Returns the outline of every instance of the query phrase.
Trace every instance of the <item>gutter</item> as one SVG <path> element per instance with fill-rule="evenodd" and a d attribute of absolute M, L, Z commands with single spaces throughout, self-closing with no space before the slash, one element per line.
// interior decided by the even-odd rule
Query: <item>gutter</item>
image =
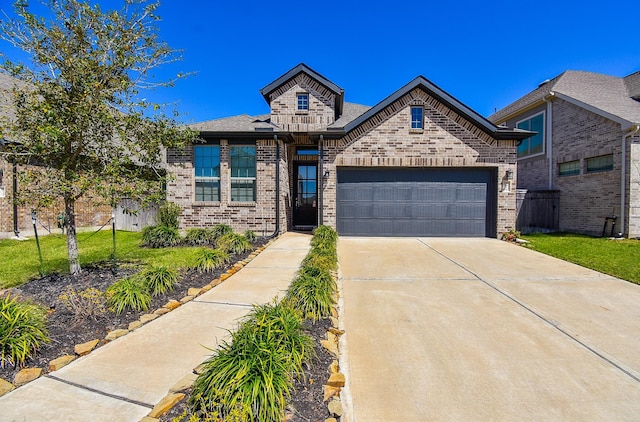
<path fill-rule="evenodd" d="M 621 143 L 622 151 L 621 181 L 621 224 L 620 223 L 621 230 L 620 237 L 624 236 L 625 229 L 626 203 L 626 171 L 627 167 L 626 160 L 626 153 L 627 139 L 632 136 L 636 134 L 640 131 L 640 125 L 634 125 L 627 134 L 623 135 Z"/>
<path fill-rule="evenodd" d="M 273 233 L 266 238 L 271 239 L 277 237 L 280 233 L 280 142 L 275 134 L 273 138 L 276 143 L 276 160 L 275 164 L 276 172 L 275 184 L 276 182 L 275 197 L 275 207 L 276 219 L 275 228 Z"/>
<path fill-rule="evenodd" d="M 546 103 L 545 130 L 545 137 L 544 141 L 547 145 L 548 171 L 548 190 L 553 190 L 553 153 L 552 114 L 552 105 L 551 100 L 555 97 L 555 93 L 552 90 L 549 95 L 543 98 L 544 102 Z"/>

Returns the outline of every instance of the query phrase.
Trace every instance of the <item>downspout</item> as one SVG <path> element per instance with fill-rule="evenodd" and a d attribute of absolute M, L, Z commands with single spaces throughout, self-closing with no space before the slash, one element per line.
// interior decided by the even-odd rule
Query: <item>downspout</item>
<path fill-rule="evenodd" d="M 273 233 L 266 238 L 269 239 L 277 237 L 280 233 L 280 142 L 278 139 L 277 135 L 274 135 L 274 140 L 276 143 L 276 160 L 275 165 L 276 171 L 275 184 L 276 182 L 275 197 L 275 210 L 276 218 L 275 229 Z"/>
<path fill-rule="evenodd" d="M 626 160 L 626 151 L 627 139 L 632 136 L 636 134 L 640 131 L 640 125 L 634 125 L 631 129 L 627 134 L 623 135 L 621 144 L 622 150 L 621 180 L 621 199 L 620 222 L 620 237 L 624 236 L 625 232 L 625 228 L 626 204 L 626 167 L 627 169 Z"/>
<path fill-rule="evenodd" d="M 321 182 L 316 185 L 319 186 L 318 209 L 318 226 L 323 226 L 323 194 L 324 182 L 323 159 L 324 156 L 323 151 L 324 140 L 323 135 L 320 135 L 319 144 L 319 169 L 317 177 L 319 180 Z"/>
<path fill-rule="evenodd" d="M 12 174 L 13 184 L 13 213 L 14 233 L 17 238 L 20 238 L 19 226 L 18 221 L 18 205 L 17 200 L 18 188 L 17 165 L 14 161 L 12 169 L 13 175 Z"/>
<path fill-rule="evenodd" d="M 554 92 L 550 92 L 548 96 L 544 97 L 543 101 L 544 100 L 546 104 L 546 109 L 545 124 L 546 126 L 544 143 L 545 141 L 547 146 L 548 168 L 548 190 L 553 190 L 553 177 L 554 173 L 553 160 L 553 150 L 552 146 L 553 142 L 552 131 L 552 105 L 551 100 L 555 94 Z"/>

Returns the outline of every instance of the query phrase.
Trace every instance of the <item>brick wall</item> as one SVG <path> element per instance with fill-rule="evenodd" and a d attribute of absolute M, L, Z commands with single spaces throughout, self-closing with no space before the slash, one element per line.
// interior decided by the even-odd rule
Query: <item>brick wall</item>
<path fill-rule="evenodd" d="M 336 168 L 344 166 L 385 167 L 485 167 L 497 168 L 498 179 L 496 183 L 499 187 L 508 168 L 516 174 L 516 156 L 515 141 L 497 141 L 436 100 L 420 90 L 415 90 L 391 105 L 368 123 L 364 123 L 354 134 L 350 134 L 338 141 L 326 141 L 324 168 L 330 170 L 330 178 L 323 183 L 324 195 L 324 223 L 336 227 Z M 515 186 L 508 192 L 498 189 L 497 234 L 515 227 L 515 209 L 516 203 Z M 415 132 L 410 129 L 410 107 L 414 104 L 425 105 L 425 122 L 423 131 Z"/>
<path fill-rule="evenodd" d="M 619 124 L 563 100 L 557 99 L 552 102 L 553 142 L 553 187 L 560 191 L 560 230 L 601 236 L 605 216 L 621 215 L 620 203 L 622 154 L 620 146 L 623 133 Z M 613 170 L 586 174 L 586 159 L 607 154 L 613 154 Z M 559 163 L 579 160 L 582 174 L 569 176 L 559 176 Z"/>
<path fill-rule="evenodd" d="M 335 94 L 305 74 L 300 74 L 271 94 L 270 102 L 271 112 L 271 122 L 277 125 L 286 131 L 297 132 L 304 132 L 322 130 L 335 121 Z M 297 93 L 309 93 L 309 111 L 297 111 Z"/>
<path fill-rule="evenodd" d="M 77 228 L 88 227 L 100 227 L 110 219 L 112 210 L 110 206 L 102 204 L 98 198 L 92 198 L 90 194 L 85 196 L 76 202 L 76 224 Z M 13 193 L 13 176 L 12 165 L 0 159 L 0 168 L 4 173 L 2 183 L 5 189 L 5 197 L 0 199 L 0 237 L 6 237 L 12 236 L 14 230 L 12 197 Z M 64 202 L 60 199 L 47 208 L 37 209 L 38 227 L 39 232 L 48 233 L 47 229 L 54 233 L 61 232 L 57 227 L 57 217 L 64 212 Z M 33 227 L 31 217 L 31 211 L 35 206 L 31 204 L 18 206 L 18 227 L 21 234 L 29 234 L 33 232 Z"/>
<path fill-rule="evenodd" d="M 220 188 L 221 201 L 217 202 L 196 202 L 193 162 L 193 148 L 189 147 L 183 150 L 170 149 L 167 153 L 167 160 L 172 179 L 167 186 L 167 200 L 178 204 L 181 208 L 180 229 L 195 227 L 212 227 L 218 223 L 228 224 L 236 231 L 254 230 L 258 235 L 270 235 L 275 229 L 276 161 L 276 142 L 272 140 L 258 140 L 256 146 L 257 184 L 256 201 L 248 203 L 235 203 L 230 201 L 229 145 L 227 140 L 220 140 L 221 163 Z M 280 231 L 287 231 L 287 215 L 286 211 L 289 179 L 285 152 L 282 147 L 280 163 L 280 181 L 281 185 L 280 206 Z"/>

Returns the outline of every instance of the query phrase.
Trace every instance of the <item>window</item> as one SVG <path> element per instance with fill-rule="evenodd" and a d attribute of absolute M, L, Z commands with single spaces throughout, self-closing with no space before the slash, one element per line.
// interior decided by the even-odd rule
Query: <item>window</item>
<path fill-rule="evenodd" d="M 296 155 L 309 156 L 315 156 L 319 155 L 318 148 L 314 147 L 296 147 Z"/>
<path fill-rule="evenodd" d="M 521 158 L 540 154 L 544 152 L 544 113 L 540 113 L 532 117 L 517 123 L 516 128 L 537 132 L 537 134 L 527 139 L 521 141 L 520 145 L 518 147 L 518 158 Z"/>
<path fill-rule="evenodd" d="M 195 201 L 220 201 L 220 146 L 198 145 L 194 147 L 195 190 Z"/>
<path fill-rule="evenodd" d="M 411 129 L 423 129 L 423 107 L 419 106 L 421 107 L 411 107 Z"/>
<path fill-rule="evenodd" d="M 572 161 L 559 164 L 559 175 L 562 176 L 575 175 L 579 175 L 581 171 L 580 164 L 580 160 L 575 160 L 577 161 Z"/>
<path fill-rule="evenodd" d="M 610 155 L 605 155 L 596 157 L 588 158 L 586 161 L 586 173 L 592 173 L 613 170 L 613 154 L 608 154 Z"/>
<path fill-rule="evenodd" d="M 300 111 L 308 111 L 309 109 L 309 94 L 307 93 L 301 93 L 297 94 L 297 110 Z"/>
<path fill-rule="evenodd" d="M 252 202 L 256 200 L 256 147 L 244 145 L 242 146 L 230 146 L 230 153 L 231 187 L 231 202 Z"/>

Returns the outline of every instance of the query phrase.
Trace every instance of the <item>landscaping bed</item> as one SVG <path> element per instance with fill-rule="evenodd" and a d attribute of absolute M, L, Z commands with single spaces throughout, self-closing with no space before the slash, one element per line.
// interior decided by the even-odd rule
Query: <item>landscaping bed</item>
<path fill-rule="evenodd" d="M 234 255 L 231 263 L 211 273 L 201 273 L 194 270 L 184 270 L 179 273 L 179 284 L 174 290 L 154 297 L 148 311 L 136 311 L 126 310 L 119 315 L 112 312 L 103 312 L 96 316 L 79 318 L 66 308 L 60 297 L 70 285 L 78 291 L 93 288 L 103 292 L 116 281 L 130 276 L 141 269 L 135 265 L 125 265 L 120 267 L 116 276 L 112 273 L 110 265 L 88 267 L 78 276 L 53 274 L 23 284 L 16 288 L 0 290 L 0 294 L 8 294 L 33 301 L 47 308 L 47 325 L 51 341 L 38 349 L 37 353 L 26 361 L 25 367 L 42 368 L 44 373 L 48 372 L 49 362 L 63 355 L 75 355 L 75 346 L 95 339 L 99 340 L 98 347 L 106 343 L 105 337 L 108 332 L 118 329 L 127 329 L 130 323 L 138 320 L 144 314 L 152 313 L 170 301 L 184 298 L 190 288 L 201 288 L 220 276 L 236 263 L 245 259 L 249 253 Z M 323 386 L 329 377 L 328 367 L 335 358 L 320 345 L 320 341 L 326 338 L 326 332 L 331 323 L 329 319 L 325 318 L 315 322 L 305 321 L 303 330 L 313 339 L 317 357 L 304 366 L 304 375 L 295 381 L 293 390 L 287 408 L 288 421 L 324 420 L 331 416 L 323 399 Z M 11 382 L 20 369 L 7 365 L 0 369 L 0 377 Z M 171 420 L 183 412 L 189 396 L 186 397 L 161 420 Z M 259 241 L 256 247 L 264 243 Z"/>

